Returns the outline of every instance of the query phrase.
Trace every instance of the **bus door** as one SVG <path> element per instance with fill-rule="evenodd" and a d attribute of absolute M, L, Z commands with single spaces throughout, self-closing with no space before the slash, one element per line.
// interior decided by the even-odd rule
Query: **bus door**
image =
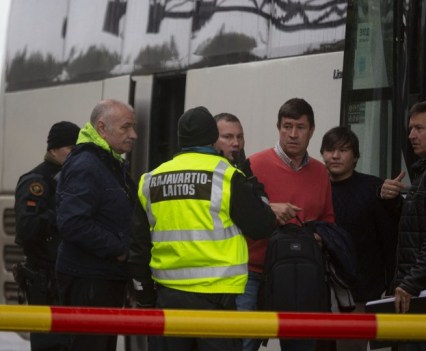
<path fill-rule="evenodd" d="M 389 16 L 393 16 L 392 2 L 387 1 L 373 2 L 361 0 L 348 3 L 348 7 L 342 89 L 341 124 L 350 126 L 359 138 L 361 157 L 356 167 L 361 171 L 381 177 L 385 177 L 391 173 L 391 158 L 394 151 L 392 142 L 393 118 L 392 99 L 393 76 L 392 63 L 393 41 L 393 22 L 389 20 Z"/>
<path fill-rule="evenodd" d="M 132 174 L 137 181 L 141 174 L 153 169 L 162 163 L 171 159 L 178 149 L 177 136 L 177 121 L 184 111 L 185 97 L 186 74 L 178 74 L 156 75 L 133 77 L 135 82 L 134 93 L 134 104 L 138 121 L 138 139 L 132 155 Z"/>

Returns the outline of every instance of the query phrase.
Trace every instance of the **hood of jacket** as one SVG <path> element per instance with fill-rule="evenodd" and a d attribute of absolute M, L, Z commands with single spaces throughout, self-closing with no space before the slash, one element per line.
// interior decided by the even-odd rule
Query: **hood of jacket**
<path fill-rule="evenodd" d="M 87 122 L 85 126 L 80 130 L 76 144 L 93 143 L 103 149 L 109 152 L 117 159 L 122 162 L 124 161 L 120 154 L 114 151 L 110 146 L 105 139 L 103 139 L 90 122 Z"/>

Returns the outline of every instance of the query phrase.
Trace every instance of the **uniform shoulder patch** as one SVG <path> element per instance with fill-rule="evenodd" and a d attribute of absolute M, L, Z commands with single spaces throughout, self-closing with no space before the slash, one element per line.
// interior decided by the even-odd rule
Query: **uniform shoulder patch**
<path fill-rule="evenodd" d="M 44 193 L 44 187 L 42 183 L 38 182 L 33 182 L 29 185 L 29 189 L 30 193 L 34 195 L 35 196 L 42 196 Z"/>

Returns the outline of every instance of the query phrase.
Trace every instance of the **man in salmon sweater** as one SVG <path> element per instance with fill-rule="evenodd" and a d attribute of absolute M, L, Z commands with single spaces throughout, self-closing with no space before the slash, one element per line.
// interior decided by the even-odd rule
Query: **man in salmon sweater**
<path fill-rule="evenodd" d="M 279 140 L 274 147 L 257 153 L 249 157 L 252 172 L 264 186 L 270 202 L 280 224 L 291 223 L 298 223 L 296 216 L 303 222 L 316 221 L 334 222 L 331 188 L 328 174 L 324 164 L 308 155 L 307 148 L 315 129 L 314 114 L 311 105 L 301 98 L 292 98 L 283 104 L 278 113 L 277 127 L 279 132 Z M 264 239 L 255 241 L 248 238 L 249 252 L 249 280 L 244 294 L 240 298 L 251 300 L 255 309 L 256 301 L 268 240 Z M 280 342 L 282 350 L 315 350 L 315 340 L 288 340 L 282 339 Z M 259 345 L 251 350 L 257 350 Z"/>

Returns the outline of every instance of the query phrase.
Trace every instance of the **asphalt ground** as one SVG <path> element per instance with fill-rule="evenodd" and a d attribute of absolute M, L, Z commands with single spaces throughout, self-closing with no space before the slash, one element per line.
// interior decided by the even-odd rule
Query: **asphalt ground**
<path fill-rule="evenodd" d="M 0 332 L 0 351 L 30 351 L 30 345 L 29 340 L 27 340 L 22 337 L 18 334 L 13 332 Z"/>

